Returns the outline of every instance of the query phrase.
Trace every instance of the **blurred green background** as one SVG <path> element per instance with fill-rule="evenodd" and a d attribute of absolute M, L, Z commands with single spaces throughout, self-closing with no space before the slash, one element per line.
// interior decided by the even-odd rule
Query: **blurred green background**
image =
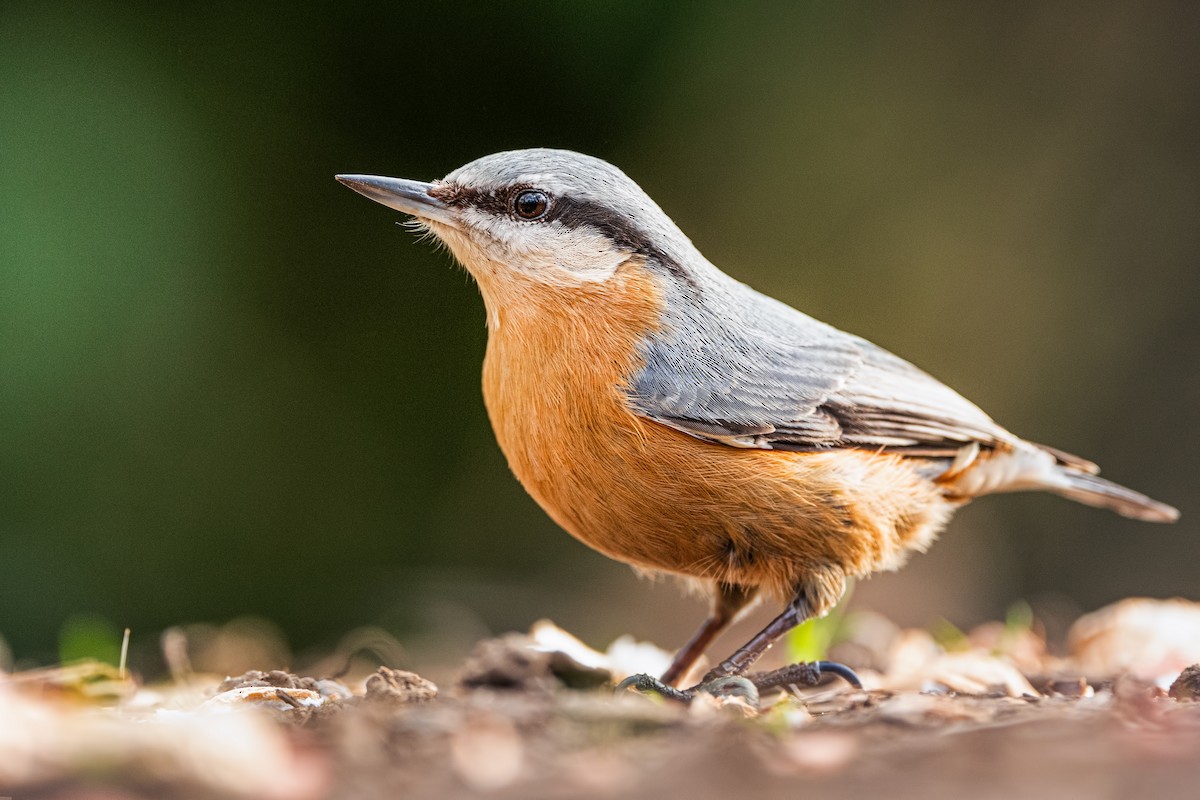
<path fill-rule="evenodd" d="M 673 646 L 701 619 L 702 604 L 641 580 L 559 532 L 512 479 L 492 438 L 477 385 L 486 336 L 478 293 L 447 256 L 393 224 L 401 218 L 334 183 L 337 171 L 431 179 L 486 153 L 523 146 L 566 146 L 611 160 L 640 182 L 718 266 L 768 293 L 896 351 L 959 389 L 1018 433 L 1098 460 L 1107 475 L 1182 508 L 1177 526 L 1152 527 L 1041 495 L 984 500 L 961 513 L 940 544 L 901 573 L 861 584 L 853 602 L 915 625 L 943 616 L 962 626 L 1000 614 L 1017 597 L 1048 608 L 1086 609 L 1129 594 L 1200 596 L 1200 454 L 1200 79 L 1200 7 L 1195 4 L 483 2 L 264 3 L 4 2 L 0 6 L 0 630 L 19 660 L 49 660 L 73 614 L 133 627 L 135 643 L 154 650 L 157 630 L 176 623 L 257 615 L 276 622 L 296 650 L 329 648 L 346 630 L 377 623 L 411 646 L 417 666 L 440 646 L 459 657 L 474 637 L 550 616 L 598 645 L 624 630 Z"/>

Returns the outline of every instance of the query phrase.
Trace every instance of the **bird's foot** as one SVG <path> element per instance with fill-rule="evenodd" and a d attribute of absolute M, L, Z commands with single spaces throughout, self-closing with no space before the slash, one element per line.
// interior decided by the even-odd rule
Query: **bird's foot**
<path fill-rule="evenodd" d="M 858 690 L 863 688 L 861 681 L 853 669 L 841 663 L 829 661 L 795 663 L 773 671 L 752 673 L 745 676 L 761 691 L 788 686 L 818 686 L 825 675 L 836 675 Z"/>
<path fill-rule="evenodd" d="M 686 704 L 691 702 L 693 695 L 693 690 L 681 690 L 666 684 L 657 678 L 648 674 L 642 673 L 630 676 L 621 681 L 617 686 L 614 693 L 619 695 L 631 689 L 643 694 L 655 693 L 665 698 Z"/>
<path fill-rule="evenodd" d="M 684 690 L 669 686 L 653 676 L 642 674 L 631 676 L 620 682 L 616 689 L 617 694 L 632 689 L 642 693 L 656 693 L 668 699 L 688 704 L 700 693 L 707 693 L 719 698 L 738 697 L 757 707 L 760 692 L 787 686 L 817 686 L 824 675 L 837 675 L 857 689 L 862 689 L 862 683 L 852 669 L 840 663 L 828 661 L 818 661 L 793 664 L 773 671 L 750 673 L 745 675 L 717 674 L 710 672 L 700 684 Z"/>
<path fill-rule="evenodd" d="M 665 698 L 689 705 L 698 694 L 707 693 L 719 698 L 741 698 L 751 705 L 757 706 L 759 698 L 758 688 L 749 679 L 739 676 L 723 676 L 704 682 L 685 690 L 675 688 L 648 674 L 637 674 L 629 677 L 619 683 L 615 691 L 617 695 L 631 689 L 641 693 L 655 693 Z"/>

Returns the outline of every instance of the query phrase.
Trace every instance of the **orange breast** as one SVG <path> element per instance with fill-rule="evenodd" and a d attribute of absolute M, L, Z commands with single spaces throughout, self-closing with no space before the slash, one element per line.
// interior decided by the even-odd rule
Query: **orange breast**
<path fill-rule="evenodd" d="M 484 368 L 484 396 L 498 441 L 519 481 L 558 524 L 591 547 L 639 568 L 763 588 L 789 598 L 799 584 L 819 574 L 860 574 L 900 565 L 907 549 L 928 545 L 950 510 L 937 491 L 897 457 L 845 450 L 811 454 L 741 449 L 703 442 L 633 414 L 623 388 L 640 367 L 639 342 L 659 324 L 662 295 L 653 277 L 637 262 L 628 262 L 607 283 L 558 289 L 539 285 L 519 294 L 523 300 L 495 310 Z"/>

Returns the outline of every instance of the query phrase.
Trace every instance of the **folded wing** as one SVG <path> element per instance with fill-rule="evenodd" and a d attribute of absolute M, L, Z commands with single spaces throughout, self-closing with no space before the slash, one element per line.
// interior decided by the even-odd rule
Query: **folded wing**
<path fill-rule="evenodd" d="M 815 450 L 842 447 L 902 451 L 921 456 L 950 456 L 970 442 L 986 447 L 1018 441 L 976 406 L 918 368 L 867 341 L 830 327 L 739 283 L 729 283 L 718 315 L 710 303 L 670 303 L 663 329 L 646 340 L 643 349 L 646 364 L 629 385 L 631 404 L 644 416 L 699 438 L 738 447 L 799 450 Z"/>

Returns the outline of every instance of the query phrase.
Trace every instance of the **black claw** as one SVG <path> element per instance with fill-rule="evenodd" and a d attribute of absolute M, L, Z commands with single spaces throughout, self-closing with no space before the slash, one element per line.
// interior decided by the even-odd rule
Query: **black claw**
<path fill-rule="evenodd" d="M 816 664 L 817 670 L 822 674 L 832 674 L 840 677 L 855 688 L 859 690 L 863 689 L 862 682 L 852 668 L 838 662 L 826 661 L 818 661 Z"/>

